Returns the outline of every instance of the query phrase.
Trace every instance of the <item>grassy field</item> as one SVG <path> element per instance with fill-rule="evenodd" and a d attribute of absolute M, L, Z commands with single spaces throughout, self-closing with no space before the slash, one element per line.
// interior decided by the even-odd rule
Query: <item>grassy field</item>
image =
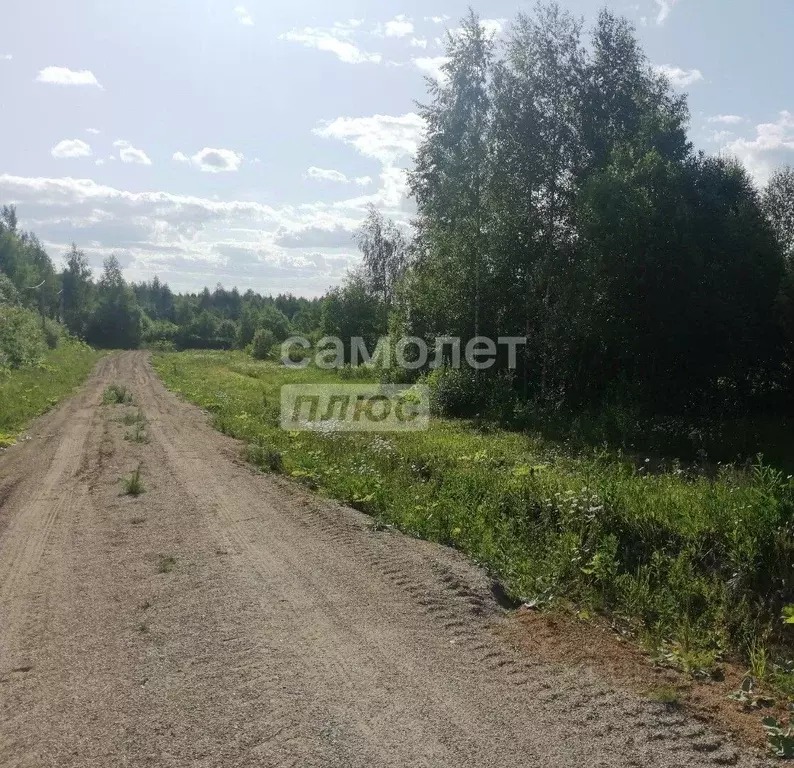
<path fill-rule="evenodd" d="M 399 434 L 285 432 L 278 427 L 279 389 L 282 384 L 334 381 L 339 374 L 315 369 L 291 370 L 238 353 L 186 352 L 155 355 L 155 368 L 169 387 L 213 414 L 215 427 L 248 443 L 249 458 L 263 468 L 301 479 L 319 492 L 348 503 L 411 534 L 457 547 L 487 567 L 516 599 L 542 605 L 568 606 L 585 618 L 594 611 L 605 614 L 622 627 L 631 629 L 658 658 L 696 674 L 707 674 L 724 654 L 741 655 L 756 673 L 794 691 L 783 661 L 794 647 L 794 627 L 781 619 L 787 605 L 794 602 L 794 480 L 773 468 L 759 463 L 749 471 L 725 466 L 714 479 L 672 466 L 665 472 L 651 472 L 614 452 L 593 450 L 576 452 L 536 434 L 516 433 L 461 421 L 434 419 L 426 432 Z"/>
<path fill-rule="evenodd" d="M 83 343 L 63 339 L 55 349 L 47 350 L 37 364 L 25 366 L 16 369 L 0 368 L 0 447 L 12 443 L 17 435 L 26 427 L 30 420 L 51 408 L 73 392 L 75 388 L 85 380 L 101 355 Z"/>

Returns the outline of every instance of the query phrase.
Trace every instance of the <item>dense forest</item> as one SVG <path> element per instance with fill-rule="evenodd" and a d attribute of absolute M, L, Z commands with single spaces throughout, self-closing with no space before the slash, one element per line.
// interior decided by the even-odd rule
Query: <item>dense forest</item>
<path fill-rule="evenodd" d="M 592 30 L 553 3 L 538 5 L 533 15 L 518 14 L 503 44 L 493 41 L 473 11 L 449 38 L 443 78 L 428 81 L 429 97 L 420 110 L 428 129 L 407 179 L 417 208 L 410 235 L 372 208 L 356 237 L 363 257 L 360 269 L 321 299 L 264 296 L 219 286 L 194 294 L 175 294 L 160 280 L 128 285 L 114 256 L 107 259 L 102 274 L 94 279 L 84 254 L 74 245 L 59 273 L 34 234 L 19 230 L 14 206 L 3 208 L 0 224 L 0 304 L 31 309 L 97 347 L 246 348 L 262 358 L 289 335 L 364 337 L 372 347 L 380 336 L 421 337 L 431 345 L 441 337 L 527 337 L 515 371 L 502 359 L 488 372 L 447 369 L 435 374 L 445 411 L 468 416 L 490 409 L 513 419 L 518 414 L 614 409 L 645 415 L 683 414 L 705 418 L 791 411 L 794 370 L 794 170 L 781 167 L 761 190 L 737 159 L 698 154 L 687 139 L 688 104 L 648 62 L 628 21 L 603 10 Z M 427 369 L 409 372 L 411 379 L 428 373 Z"/>

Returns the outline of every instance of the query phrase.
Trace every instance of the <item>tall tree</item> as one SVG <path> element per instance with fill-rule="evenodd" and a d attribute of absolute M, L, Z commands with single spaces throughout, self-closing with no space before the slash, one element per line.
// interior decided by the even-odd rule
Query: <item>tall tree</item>
<path fill-rule="evenodd" d="M 775 232 L 790 269 L 794 270 L 794 169 L 789 166 L 782 166 L 775 171 L 769 181 L 764 191 L 763 198 L 763 204 L 764 210 Z"/>
<path fill-rule="evenodd" d="M 92 287 L 91 282 L 91 270 L 84 252 L 79 250 L 74 243 L 66 258 L 66 268 L 62 276 L 62 292 L 61 296 L 62 320 L 71 333 L 81 337 L 85 336 L 90 316 Z"/>
<path fill-rule="evenodd" d="M 369 204 L 367 217 L 354 236 L 363 256 L 364 275 L 370 287 L 382 300 L 383 319 L 380 331 L 384 334 L 388 332 L 388 319 L 396 283 L 404 271 L 406 264 L 406 242 L 401 232 L 392 220 L 386 220 L 373 204 Z"/>
<path fill-rule="evenodd" d="M 409 184 L 418 206 L 417 247 L 446 262 L 447 288 L 458 295 L 471 307 L 471 318 L 464 328 L 437 330 L 480 335 L 483 297 L 482 292 L 487 266 L 487 216 L 485 197 L 490 171 L 488 144 L 490 105 L 488 85 L 493 53 L 493 40 L 472 10 L 458 31 L 449 34 L 447 42 L 447 62 L 442 68 L 443 75 L 440 81 L 428 80 L 431 103 L 418 108 L 427 126 L 425 139 L 418 151 L 414 171 L 409 174 Z"/>
<path fill-rule="evenodd" d="M 88 340 L 99 346 L 118 348 L 136 348 L 140 345 L 142 337 L 142 315 L 133 291 L 125 282 L 120 264 L 116 256 L 112 255 L 104 261 L 103 273 L 98 285 L 98 301 L 88 332 Z"/>

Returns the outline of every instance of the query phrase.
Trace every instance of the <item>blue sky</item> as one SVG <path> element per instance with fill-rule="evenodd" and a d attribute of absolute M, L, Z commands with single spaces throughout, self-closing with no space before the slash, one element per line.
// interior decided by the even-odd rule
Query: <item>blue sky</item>
<path fill-rule="evenodd" d="M 149 279 L 156 273 L 180 291 L 220 283 L 263 291 L 318 295 L 339 281 L 358 258 L 350 236 L 371 201 L 400 222 L 410 219 L 411 203 L 405 198 L 404 173 L 423 130 L 413 101 L 425 97 L 424 75 L 435 73 L 444 53 L 441 39 L 466 11 L 467 3 L 450 0 L 357 0 L 272 2 L 263 0 L 137 0 L 132 4 L 103 0 L 29 0 L 4 7 L 0 39 L 0 203 L 16 202 L 22 225 L 36 232 L 57 260 L 74 240 L 97 268 L 108 253 L 118 253 L 128 279 Z M 794 2 L 786 0 L 633 0 L 609 5 L 633 21 L 652 65 L 665 68 L 674 84 L 690 94 L 691 139 L 701 150 L 738 154 L 761 185 L 778 163 L 794 163 L 794 97 L 789 78 L 794 69 Z M 474 7 L 495 34 L 531 4 L 490 0 Z M 603 2 L 571 0 L 563 5 L 591 22 Z"/>

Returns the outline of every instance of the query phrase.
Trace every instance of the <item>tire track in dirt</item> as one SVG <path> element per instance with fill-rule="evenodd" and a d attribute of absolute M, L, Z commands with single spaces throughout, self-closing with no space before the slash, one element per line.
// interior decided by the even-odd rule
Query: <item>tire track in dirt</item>
<path fill-rule="evenodd" d="M 500 630 L 511 620 L 498 605 L 486 575 L 453 551 L 375 528 L 365 515 L 311 495 L 283 478 L 261 475 L 240 461 L 240 445 L 209 428 L 204 414 L 169 394 L 153 374 L 146 354 L 135 351 L 104 360 L 82 393 L 45 421 L 40 454 L 25 444 L 0 459 L 0 517 L 8 523 L 0 538 L 0 609 L 11 611 L 6 637 L 20 637 L 33 673 L 11 673 L 15 651 L 0 639 L 0 763 L 18 766 L 485 766 L 657 766 L 762 765 L 761 758 L 737 751 L 728 740 L 683 715 L 611 688 L 589 669 L 543 664 L 504 643 Z M 123 407 L 100 407 L 102 387 L 114 381 L 129 386 L 147 420 L 148 445 L 124 439 Z M 134 500 L 119 496 L 119 477 L 142 462 L 146 493 Z"/>

